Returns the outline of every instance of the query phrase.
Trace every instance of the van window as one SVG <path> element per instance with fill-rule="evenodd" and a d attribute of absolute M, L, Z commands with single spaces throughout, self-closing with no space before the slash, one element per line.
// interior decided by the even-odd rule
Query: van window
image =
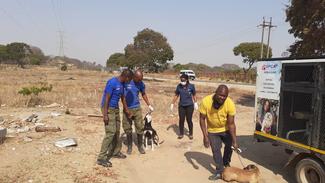
<path fill-rule="evenodd" d="M 297 82 L 304 83 L 313 83 L 314 81 L 314 77 L 315 67 L 314 65 L 298 64 L 293 64 L 291 65 L 287 64 L 289 65 L 284 65 L 285 72 L 284 75 L 284 82 L 289 83 L 299 83 Z"/>

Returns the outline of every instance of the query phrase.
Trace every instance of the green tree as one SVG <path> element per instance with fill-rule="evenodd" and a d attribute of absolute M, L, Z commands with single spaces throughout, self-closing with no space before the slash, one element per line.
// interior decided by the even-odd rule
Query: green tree
<path fill-rule="evenodd" d="M 235 56 L 241 55 L 239 56 L 243 57 L 243 63 L 248 64 L 248 68 L 247 69 L 243 68 L 244 72 L 247 73 L 252 67 L 255 62 L 260 59 L 261 49 L 261 43 L 255 42 L 243 42 L 245 43 L 240 43 L 238 46 L 234 47 L 233 52 Z M 267 51 L 267 47 L 264 43 L 263 48 L 263 58 L 266 58 Z M 272 50 L 270 47 L 269 58 L 273 57 L 272 56 Z"/>
<path fill-rule="evenodd" d="M 207 72 L 212 70 L 213 69 L 209 66 L 204 64 L 188 63 L 189 64 L 185 64 L 185 65 L 187 68 L 196 72 Z"/>
<path fill-rule="evenodd" d="M 179 64 L 179 63 L 175 65 L 174 64 L 173 68 L 175 71 L 186 70 L 189 68 L 185 65 Z"/>
<path fill-rule="evenodd" d="M 28 63 L 32 65 L 40 65 L 42 60 L 42 58 L 41 57 L 37 55 L 32 54 L 28 56 Z"/>
<path fill-rule="evenodd" d="M 27 62 L 28 58 L 27 58 L 31 53 L 30 46 L 24 43 L 20 43 L 16 42 L 15 43 L 11 43 L 7 45 L 6 44 L 7 49 L 8 59 L 12 61 L 17 63 L 22 69 Z"/>
<path fill-rule="evenodd" d="M 124 54 L 122 53 L 115 53 L 111 55 L 110 56 L 107 60 L 106 65 L 107 68 L 114 68 L 122 66 L 126 66 L 126 59 Z"/>
<path fill-rule="evenodd" d="M 291 5 L 287 5 L 286 14 L 287 16 L 286 21 L 290 23 L 291 27 L 289 31 L 297 40 L 292 44 L 288 50 L 291 54 L 290 57 L 299 57 L 318 56 L 325 55 L 325 0 L 291 0 Z"/>
<path fill-rule="evenodd" d="M 150 29 L 146 28 L 138 33 L 134 38 L 133 44 L 130 44 L 125 47 L 125 54 L 127 61 L 131 68 L 135 67 L 139 67 L 147 70 L 150 72 L 159 72 L 167 69 L 168 64 L 167 62 L 172 60 L 174 55 L 173 56 L 173 51 L 171 47 L 167 41 L 167 38 L 160 33 Z"/>
<path fill-rule="evenodd" d="M 7 51 L 7 47 L 4 45 L 0 45 L 0 64 L 2 60 L 3 61 L 7 60 L 8 56 Z"/>
<path fill-rule="evenodd" d="M 46 57 L 43 52 L 40 48 L 34 46 L 30 46 L 30 50 L 31 54 L 28 57 L 29 64 L 36 65 L 40 65 L 40 64 L 45 62 L 46 58 Z"/>
<path fill-rule="evenodd" d="M 127 61 L 128 62 L 124 65 L 130 68 L 132 68 L 136 67 L 149 70 L 148 67 L 148 63 L 150 63 L 150 55 L 145 53 L 142 49 L 139 49 L 135 48 L 134 44 L 128 44 L 125 48 L 125 54 Z"/>

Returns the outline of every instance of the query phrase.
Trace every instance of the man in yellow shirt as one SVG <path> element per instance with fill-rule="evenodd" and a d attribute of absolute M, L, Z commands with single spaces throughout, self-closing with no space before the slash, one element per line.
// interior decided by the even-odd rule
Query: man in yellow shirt
<path fill-rule="evenodd" d="M 208 148 L 210 145 L 212 150 L 214 160 L 216 164 L 216 174 L 209 177 L 209 180 L 215 180 L 220 179 L 223 171 L 224 167 L 230 166 L 232 151 L 231 146 L 238 148 L 236 137 L 236 127 L 234 121 L 236 110 L 234 103 L 228 95 L 229 91 L 227 85 L 219 85 L 215 93 L 211 95 L 204 97 L 201 103 L 199 108 L 200 116 L 200 125 L 203 135 L 203 142 L 205 147 Z M 221 152 L 222 142 L 225 144 L 223 158 Z"/>

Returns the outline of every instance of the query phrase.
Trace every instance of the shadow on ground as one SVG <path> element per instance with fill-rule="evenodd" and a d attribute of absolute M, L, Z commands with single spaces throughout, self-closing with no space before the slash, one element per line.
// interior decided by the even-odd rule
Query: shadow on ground
<path fill-rule="evenodd" d="M 255 95 L 249 94 L 245 94 L 241 96 L 236 102 L 241 105 L 249 107 L 254 107 L 255 105 Z"/>
<path fill-rule="evenodd" d="M 294 180 L 293 169 L 291 168 L 284 168 L 284 166 L 287 162 L 289 157 L 289 155 L 285 153 L 285 148 L 281 146 L 273 146 L 272 143 L 266 142 L 256 142 L 256 140 L 251 136 L 245 135 L 247 136 L 238 136 L 238 144 L 242 147 L 243 151 L 240 155 L 241 156 L 271 171 L 275 174 L 278 174 L 282 176 L 286 181 L 292 183 L 297 181 Z M 238 154 L 234 153 L 232 158 L 238 158 Z"/>
<path fill-rule="evenodd" d="M 255 163 L 259 166 L 265 167 L 267 169 L 271 171 L 275 174 L 281 175 L 287 182 L 292 183 L 297 182 L 294 180 L 293 169 L 291 168 L 283 168 L 287 161 L 289 157 L 284 151 L 284 147 L 278 146 L 274 146 L 270 143 L 264 142 L 259 143 L 255 142 L 252 136 L 237 136 L 238 142 L 243 151 L 239 156 L 246 159 L 242 159 L 244 165 L 247 166 L 248 162 L 244 160 L 247 159 Z M 184 155 L 188 162 L 192 165 L 194 169 L 199 169 L 201 166 L 208 170 L 209 172 L 214 173 L 215 166 L 213 160 L 212 156 L 201 152 L 189 151 L 184 154 Z M 232 160 L 239 158 L 237 154 L 233 152 Z M 262 177 L 263 180 L 263 174 Z"/>
<path fill-rule="evenodd" d="M 169 131 L 171 129 L 172 129 L 174 133 L 178 136 L 179 136 L 179 126 L 176 124 L 172 124 L 168 126 L 166 130 Z M 189 133 L 188 129 L 184 127 L 184 133 L 185 135 L 189 135 Z"/>
<path fill-rule="evenodd" d="M 211 174 L 215 173 L 215 164 L 214 164 L 212 156 L 209 155 L 201 152 L 191 151 L 190 152 L 186 152 L 184 155 L 189 163 L 193 166 L 194 169 L 199 169 L 200 165 L 201 166 L 208 170 Z M 193 161 L 194 160 L 196 161 Z"/>

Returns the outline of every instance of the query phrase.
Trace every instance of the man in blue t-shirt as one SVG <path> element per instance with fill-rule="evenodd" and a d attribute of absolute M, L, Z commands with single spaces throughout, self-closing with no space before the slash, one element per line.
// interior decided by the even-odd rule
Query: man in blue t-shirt
<path fill-rule="evenodd" d="M 122 145 L 120 138 L 120 123 L 119 104 L 119 100 L 122 99 L 123 106 L 124 110 L 127 114 L 130 114 L 125 104 L 124 91 L 123 84 L 130 81 L 133 76 L 133 72 L 130 70 L 124 70 L 119 77 L 114 77 L 108 80 L 102 98 L 101 107 L 103 115 L 103 119 L 105 127 L 105 136 L 103 140 L 100 152 L 97 159 L 97 164 L 101 165 L 105 167 L 111 167 L 112 163 L 109 161 L 111 157 L 126 158 L 124 154 L 120 152 Z"/>
<path fill-rule="evenodd" d="M 132 153 L 132 122 L 133 120 L 135 126 L 135 130 L 137 134 L 138 145 L 138 149 L 141 154 L 145 154 L 145 150 L 144 150 L 142 145 L 143 143 L 143 131 L 144 125 L 142 115 L 141 105 L 140 104 L 139 93 L 141 93 L 142 97 L 147 105 L 148 105 L 149 111 L 153 111 L 154 110 L 149 101 L 145 91 L 145 84 L 142 82 L 143 78 L 143 74 L 140 70 L 136 70 L 134 74 L 133 80 L 128 83 L 124 83 L 124 94 L 126 103 L 130 114 L 124 112 L 123 115 L 123 128 L 127 136 L 127 153 L 130 154 Z M 128 115 L 132 115 L 132 118 L 128 117 Z"/>

